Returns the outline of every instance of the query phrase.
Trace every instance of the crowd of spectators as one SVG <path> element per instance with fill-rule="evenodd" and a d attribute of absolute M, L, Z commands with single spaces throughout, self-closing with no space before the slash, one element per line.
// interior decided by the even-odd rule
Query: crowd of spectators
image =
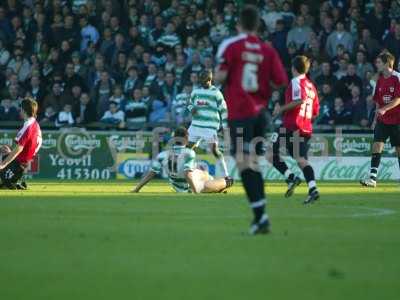
<path fill-rule="evenodd" d="M 106 0 L 28 0 L 24 1 L 8 0 L 0 4 L 0 121 L 19 121 L 19 104 L 23 96 L 31 96 L 39 102 L 39 118 L 41 122 L 59 127 L 68 126 L 85 126 L 94 122 L 99 122 L 120 128 L 140 128 L 149 123 L 167 122 L 180 123 L 188 121 L 186 106 L 191 90 L 197 87 L 199 70 L 215 68 L 215 52 L 222 40 L 236 34 L 238 11 L 245 1 L 203 0 L 173 0 L 169 1 L 135 0 L 116 1 Z M 317 124 L 368 126 L 375 107 L 372 100 L 375 77 L 374 57 L 385 48 L 399 59 L 400 55 L 400 0 L 362 0 L 298 1 L 266 0 L 252 2 L 259 5 L 262 19 L 259 35 L 277 49 L 289 73 L 292 58 L 298 54 L 305 54 L 312 59 L 311 78 L 318 86 L 321 104 L 321 113 Z M 282 92 L 275 91 L 270 102 L 270 110 L 282 99 Z"/>

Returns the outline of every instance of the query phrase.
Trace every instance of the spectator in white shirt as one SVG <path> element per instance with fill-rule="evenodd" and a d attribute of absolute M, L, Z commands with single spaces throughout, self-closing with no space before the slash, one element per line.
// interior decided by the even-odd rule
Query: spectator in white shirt
<path fill-rule="evenodd" d="M 105 112 L 102 118 L 101 117 L 101 122 L 103 123 L 115 125 L 119 128 L 123 128 L 124 127 L 124 123 L 125 115 L 123 111 L 119 109 L 118 103 L 111 101 L 109 105 L 109 110 Z"/>
<path fill-rule="evenodd" d="M 58 127 L 68 127 L 74 125 L 75 122 L 72 113 L 72 105 L 68 103 L 66 103 L 63 108 L 63 110 L 59 112 L 55 122 L 55 125 Z"/>

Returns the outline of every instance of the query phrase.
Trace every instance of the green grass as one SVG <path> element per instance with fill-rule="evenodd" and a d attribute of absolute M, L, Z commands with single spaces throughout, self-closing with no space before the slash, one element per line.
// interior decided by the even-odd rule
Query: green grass
<path fill-rule="evenodd" d="M 128 194 L 131 184 L 117 182 L 75 183 L 33 182 L 29 191 L 19 192 L 0 191 L 0 299 L 8 300 L 29 299 L 136 299 L 199 299 L 203 300 L 220 299 L 279 299 L 400 299 L 400 188 L 397 183 L 381 183 L 377 189 L 364 189 L 353 183 L 323 183 L 320 188 L 323 197 L 320 202 L 308 207 L 301 204 L 306 192 L 305 185 L 301 186 L 292 199 L 282 198 L 285 188 L 283 183 L 267 183 L 268 211 L 272 221 L 272 235 L 251 237 L 246 235 L 251 217 L 242 189 L 239 184 L 226 195 L 187 195 L 172 193 L 166 184 L 161 182 L 153 182 L 139 194 Z"/>

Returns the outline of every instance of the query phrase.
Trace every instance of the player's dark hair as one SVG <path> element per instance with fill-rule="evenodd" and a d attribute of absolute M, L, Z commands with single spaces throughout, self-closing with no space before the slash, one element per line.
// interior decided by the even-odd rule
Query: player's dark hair
<path fill-rule="evenodd" d="M 388 64 L 390 68 L 394 68 L 395 58 L 389 51 L 386 50 L 379 54 L 377 58 L 379 58 L 385 65 Z"/>
<path fill-rule="evenodd" d="M 204 70 L 200 72 L 199 76 L 199 80 L 202 86 L 206 88 L 208 88 L 212 79 L 212 70 L 207 69 L 209 70 Z"/>
<path fill-rule="evenodd" d="M 309 58 L 303 55 L 298 55 L 300 56 L 297 56 L 293 59 L 292 64 L 293 68 L 300 74 L 307 74 L 310 68 L 310 63 L 311 65 Z"/>
<path fill-rule="evenodd" d="M 188 136 L 188 132 L 186 128 L 184 127 L 179 127 L 175 129 L 173 134 L 174 142 L 174 143 L 178 145 L 182 145 L 185 143 L 183 142 Z"/>
<path fill-rule="evenodd" d="M 25 112 L 28 117 L 32 117 L 37 118 L 38 104 L 33 98 L 26 97 L 28 98 L 23 99 L 21 103 L 21 109 Z"/>
<path fill-rule="evenodd" d="M 255 31 L 258 29 L 259 23 L 259 15 L 257 7 L 253 5 L 245 5 L 241 11 L 239 21 L 243 29 L 247 31 Z"/>

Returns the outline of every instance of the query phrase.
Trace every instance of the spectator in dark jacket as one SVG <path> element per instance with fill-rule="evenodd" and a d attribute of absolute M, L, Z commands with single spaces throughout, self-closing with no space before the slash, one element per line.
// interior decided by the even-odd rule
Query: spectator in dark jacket
<path fill-rule="evenodd" d="M 74 114 L 76 121 L 77 125 L 84 125 L 89 123 L 94 122 L 98 119 L 97 118 L 96 108 L 94 104 L 87 93 L 83 93 L 80 98 L 80 102 L 75 105 L 74 108 Z"/>
<path fill-rule="evenodd" d="M 343 99 L 339 97 L 336 97 L 334 101 L 334 105 L 331 113 L 330 114 L 330 119 L 328 122 L 328 124 L 336 126 L 339 125 L 348 125 L 352 124 L 352 116 L 350 111 L 345 107 Z"/>
<path fill-rule="evenodd" d="M 5 99 L 1 101 L 0 110 L 0 121 L 17 121 L 20 119 L 18 110 L 17 109 L 14 105 L 13 107 L 10 99 Z"/>

